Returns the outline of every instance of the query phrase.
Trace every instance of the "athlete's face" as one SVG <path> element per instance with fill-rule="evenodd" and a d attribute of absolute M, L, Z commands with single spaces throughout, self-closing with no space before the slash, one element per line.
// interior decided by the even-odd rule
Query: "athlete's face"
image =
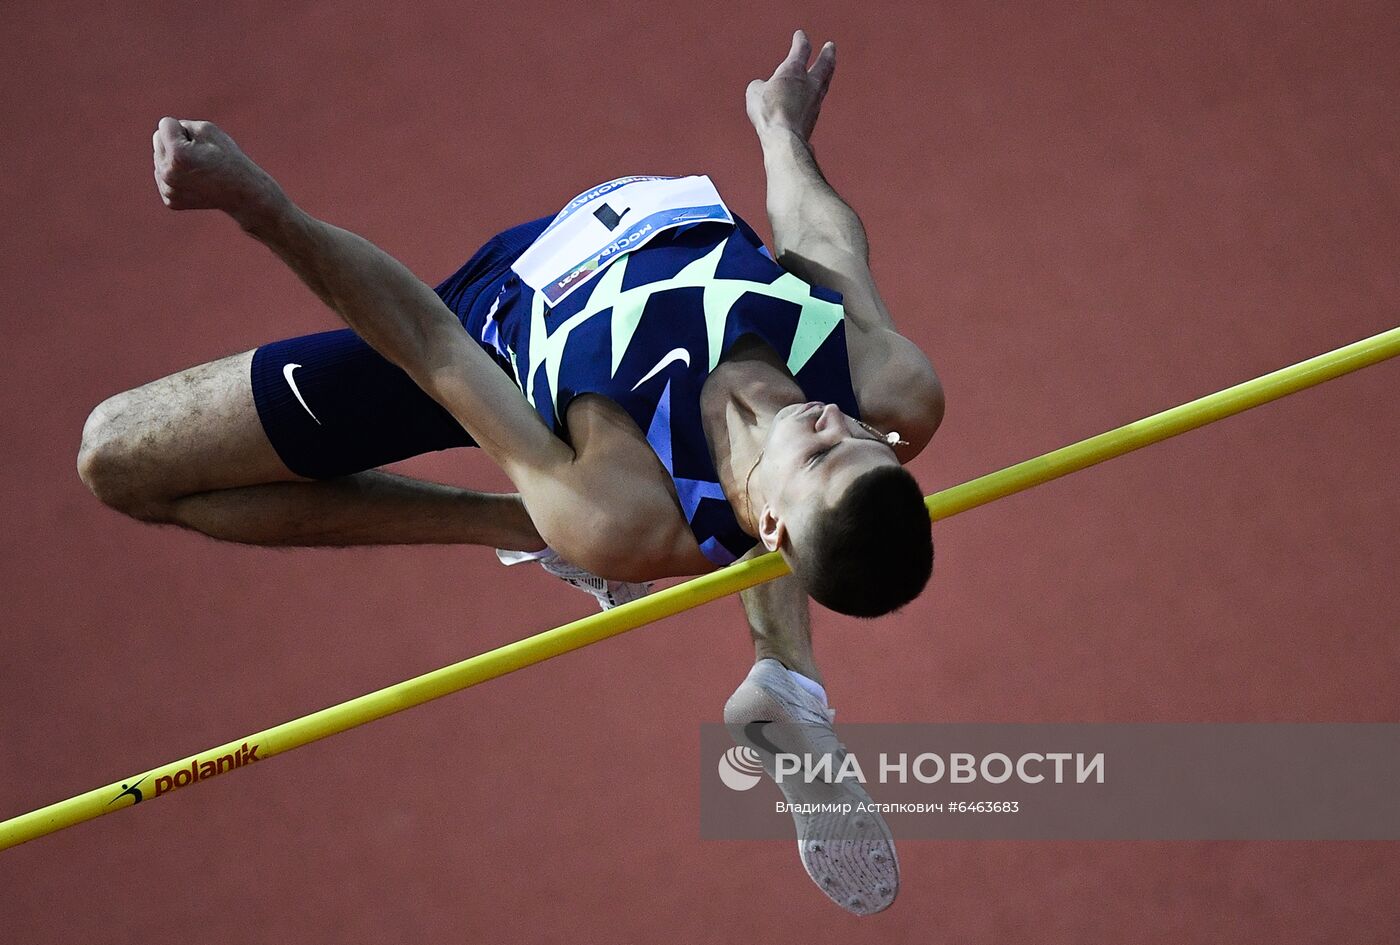
<path fill-rule="evenodd" d="M 775 415 L 764 449 L 762 461 L 765 493 L 773 521 L 759 523 L 765 544 L 774 549 L 781 541 L 781 534 L 769 535 L 779 526 L 789 531 L 800 531 L 811 512 L 833 504 L 858 477 L 878 467 L 899 464 L 892 448 L 834 405 L 815 402 L 785 407 Z"/>

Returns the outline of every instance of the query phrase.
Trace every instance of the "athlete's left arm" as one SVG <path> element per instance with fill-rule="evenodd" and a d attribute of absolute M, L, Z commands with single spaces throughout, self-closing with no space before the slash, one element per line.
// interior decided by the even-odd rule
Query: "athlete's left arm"
<path fill-rule="evenodd" d="M 767 208 L 773 231 L 776 259 L 784 268 L 808 282 L 843 293 L 852 373 L 864 412 L 874 421 L 884 417 L 912 444 L 900 454 L 906 460 L 921 451 L 941 422 L 944 406 L 942 387 L 930 362 L 919 348 L 899 333 L 877 287 L 870 265 L 868 236 L 858 216 L 824 178 L 809 142 L 835 67 L 835 44 L 826 44 L 809 70 L 810 42 L 799 29 L 788 54 L 769 79 L 751 82 L 746 93 L 747 110 L 762 145 L 767 182 Z"/>
<path fill-rule="evenodd" d="M 296 205 L 269 174 L 249 159 L 228 135 L 210 123 L 162 118 L 153 139 L 155 175 L 163 201 L 174 210 L 218 209 L 228 214 L 248 233 L 269 247 L 369 345 L 400 368 L 455 418 L 513 481 L 534 518 L 560 498 L 560 482 L 570 486 L 575 478 L 573 450 L 551 432 L 506 375 L 470 337 L 439 297 L 399 262 L 366 239 L 311 216 Z"/>

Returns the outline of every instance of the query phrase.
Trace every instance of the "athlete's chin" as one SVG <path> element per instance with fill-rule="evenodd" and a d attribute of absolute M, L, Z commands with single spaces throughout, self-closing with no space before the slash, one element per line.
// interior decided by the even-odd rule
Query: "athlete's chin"
<path fill-rule="evenodd" d="M 774 415 L 774 421 L 779 422 L 799 416 L 810 410 L 818 410 L 825 406 L 823 402 L 813 401 L 802 403 L 791 404 L 779 409 Z"/>

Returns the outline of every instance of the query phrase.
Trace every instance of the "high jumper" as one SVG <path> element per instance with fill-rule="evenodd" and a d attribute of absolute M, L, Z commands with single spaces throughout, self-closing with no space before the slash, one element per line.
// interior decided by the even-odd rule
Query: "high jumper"
<path fill-rule="evenodd" d="M 162 785 L 176 788 L 221 772 L 220 759 L 269 757 L 641 626 L 730 593 L 742 592 L 759 656 L 749 677 L 726 706 L 726 718 L 743 742 L 750 721 L 805 722 L 786 731 L 813 732 L 806 745 L 784 746 L 784 751 L 842 751 L 834 735 L 819 675 L 812 659 L 804 585 L 785 577 L 789 563 L 801 570 L 808 532 L 799 522 L 805 518 L 781 472 L 765 454 L 772 446 L 748 444 L 748 457 L 736 458 L 746 446 L 741 436 L 727 434 L 717 442 L 709 438 L 714 422 L 704 390 L 710 375 L 704 375 L 698 409 L 707 445 L 714 453 L 716 479 L 709 484 L 686 475 L 695 457 L 656 432 L 681 422 L 672 416 L 676 397 L 668 380 L 645 423 L 626 395 L 645 390 L 658 375 L 690 376 L 695 352 L 729 352 L 728 307 L 739 307 L 745 292 L 785 299 L 800 310 L 790 340 L 754 331 L 757 363 L 784 369 L 794 385 L 803 380 L 802 370 L 837 338 L 852 338 L 846 347 L 853 395 L 864 389 L 857 381 L 856 355 L 862 340 L 875 344 L 881 333 L 868 331 L 870 303 L 879 318 L 887 318 L 864 264 L 864 235 L 853 215 L 828 188 L 801 189 L 806 177 L 791 173 L 793 163 L 817 175 L 808 140 L 834 65 L 834 49 L 828 45 L 808 70 L 809 47 L 800 32 L 788 57 L 770 79 L 751 83 L 748 93 L 749 114 L 759 132 L 769 173 L 769 201 L 781 266 L 812 275 L 771 271 L 767 284 L 747 270 L 722 269 L 733 261 L 727 239 L 715 256 L 701 256 L 705 267 L 677 254 L 664 266 L 659 252 L 671 242 L 673 251 L 694 247 L 685 238 L 729 224 L 760 254 L 766 252 L 744 222 L 730 217 L 721 202 L 686 206 L 677 196 L 683 187 L 702 187 L 708 182 L 660 183 L 661 188 L 679 188 L 659 197 L 635 185 L 655 183 L 661 179 L 626 178 L 585 192 L 556 217 L 522 227 L 492 241 L 460 274 L 439 287 L 439 298 L 455 312 L 465 305 L 460 324 L 495 364 L 551 432 L 578 454 L 581 445 L 573 435 L 574 416 L 590 416 L 579 408 L 591 400 L 612 399 L 623 413 L 601 413 L 593 421 L 594 444 L 604 444 L 610 424 L 636 427 L 669 482 L 669 495 L 708 564 L 707 574 L 625 606 L 537 634 L 443 668 L 161 766 L 0 823 L 0 850 L 139 802 Z M 420 389 L 407 374 L 365 345 L 347 350 L 347 332 L 285 342 L 280 354 L 307 352 L 305 361 L 279 361 L 279 349 L 272 346 L 186 372 L 110 399 L 95 411 L 85 432 L 79 467 L 85 480 L 104 501 L 136 517 L 180 524 L 226 539 L 275 544 L 342 544 L 399 542 L 474 542 L 524 550 L 510 558 L 534 557 L 551 570 L 594 592 L 604 607 L 642 594 L 645 586 L 631 584 L 627 573 L 611 581 L 596 579 L 550 552 L 527 514 L 535 510 L 518 496 L 492 496 L 407 480 L 371 470 L 341 475 L 327 469 L 346 461 L 335 449 L 355 449 L 354 438 L 319 430 L 329 416 L 302 381 L 304 376 L 325 376 L 329 361 L 347 355 L 352 382 L 359 383 L 361 369 L 368 389 L 390 392 L 383 406 L 397 410 L 404 402 L 394 398 Z M 434 307 L 419 285 L 386 256 L 356 238 L 310 219 L 292 207 L 269 177 L 250 163 L 227 137 L 208 124 L 165 119 L 156 135 L 156 175 L 164 199 L 175 208 L 217 207 L 233 214 L 245 228 L 278 250 L 333 307 L 380 302 L 412 312 Z M 914 518 L 940 520 L 1199 427 L 1400 354 L 1399 327 L 948 489 L 928 498 Z M 846 908 L 862 914 L 888 907 L 898 889 L 898 868 L 888 830 L 877 818 L 867 818 L 863 826 L 848 822 L 816 824 L 796 816 L 802 861 L 824 892 Z M 843 434 L 830 407 L 823 406 L 805 438 L 828 437 L 821 449 L 865 449 L 873 459 L 878 440 L 900 461 L 927 443 L 942 416 L 942 395 L 931 369 L 910 355 L 908 343 L 887 328 L 883 340 L 913 383 L 905 393 L 926 398 L 923 428 L 916 414 L 871 413 L 862 394 L 853 405 L 867 420 L 842 410 Z M 576 330 L 588 343 L 578 350 L 606 354 L 612 374 L 632 369 L 624 363 L 634 349 L 628 342 L 641 323 L 653 315 L 652 298 L 667 312 L 684 308 L 676 291 L 699 291 L 703 300 L 704 339 L 678 325 L 671 345 L 629 389 L 597 387 L 574 371 L 572 336 Z M 339 405 L 348 424 L 363 424 L 398 450 L 407 442 L 428 443 L 432 433 L 447 439 L 431 449 L 471 443 L 460 427 L 479 437 L 480 432 L 429 397 L 427 407 L 440 410 L 435 420 L 424 413 L 398 431 L 389 423 L 374 428 L 374 403 L 356 414 L 354 405 Z M 726 500 L 742 495 L 742 503 L 731 507 L 736 526 L 753 525 L 754 550 L 776 546 L 783 554 L 743 554 L 748 560 L 715 570 L 714 565 L 736 550 L 725 543 L 724 518 L 714 518 L 716 485 Z M 298 438 L 288 437 L 279 448 L 262 428 L 290 411 L 291 401 L 308 416 L 301 429 L 313 447 L 296 454 Z M 785 208 L 803 225 L 824 219 L 846 236 L 860 238 L 844 244 L 819 237 L 803 252 L 801 229 L 782 231 L 778 222 Z M 829 514 L 826 498 L 835 493 L 847 501 L 836 477 L 804 476 L 807 499 L 816 498 L 819 511 L 807 514 L 817 520 Z M 734 412 L 740 420 L 760 424 L 763 386 L 754 380 L 752 402 L 735 397 L 721 413 L 726 429 Z M 445 326 L 430 322 L 407 331 L 409 350 L 422 352 L 431 342 L 451 338 Z M 465 380 L 453 381 L 451 365 L 429 360 L 422 376 L 454 397 Z M 610 311 L 569 308 L 568 295 L 589 284 L 594 295 L 611 293 Z M 583 232 L 564 229 L 572 216 L 586 224 L 591 217 L 617 236 L 601 248 Z M 511 327 L 500 307 L 512 304 L 512 291 L 529 299 L 530 314 Z M 257 396 L 259 356 L 267 360 L 262 373 L 281 376 L 286 389 Z M 854 482 L 894 463 L 861 458 L 846 475 Z M 668 235 L 654 246 L 638 245 L 640 229 L 664 221 Z M 838 262 L 853 255 L 861 260 L 866 281 L 843 273 Z M 495 291 L 484 314 L 464 298 L 478 289 Z M 387 279 L 377 295 L 372 276 L 337 270 L 364 264 Z M 476 275 L 499 268 L 500 286 L 481 288 L 471 271 L 478 262 Z M 258 205 L 281 206 L 279 213 L 243 215 L 232 207 Z M 728 297 L 721 287 L 724 279 L 749 280 L 736 297 Z M 609 339 L 588 338 L 589 324 L 602 318 Z M 783 407 L 766 414 L 770 442 L 779 425 Z M 734 471 L 750 456 L 752 461 L 741 493 Z M 744 361 L 735 345 L 735 369 L 714 363 L 710 374 L 740 369 Z M 332 464 L 329 468 L 294 472 L 292 467 L 320 461 Z M 815 404 L 788 404 L 787 422 Z M 623 223 L 637 207 L 649 210 L 645 221 Z M 821 311 L 818 302 L 845 303 L 843 312 Z M 810 587 L 820 586 L 819 569 L 803 574 Z M 901 430 L 889 435 L 864 424 L 871 421 Z M 759 504 L 773 520 L 766 525 L 752 512 Z M 566 260 L 553 282 L 539 277 Z M 779 457 L 793 446 L 779 439 L 775 448 Z M 663 289 L 645 288 L 659 271 Z M 374 331 L 373 313 L 359 312 L 369 329 Z M 640 199 L 615 205 L 610 199 L 625 195 Z M 552 245 L 556 252 L 531 254 L 530 249 Z M 730 392 L 745 392 L 742 373 Z M 917 546 L 927 534 L 911 528 Z M 567 406 L 564 418 L 557 413 L 560 396 Z M 719 460 L 727 439 L 727 469 Z M 593 255 L 569 256 L 585 246 Z M 573 314 L 549 320 L 554 310 Z M 704 524 L 697 512 L 708 501 Z M 758 726 L 770 734 L 784 726 Z M 844 301 L 823 285 L 845 292 Z M 466 404 L 483 406 L 482 394 Z M 531 298 L 522 284 L 545 298 Z M 631 264 L 651 258 L 656 266 Z M 765 756 L 764 745 L 747 742 Z M 209 437 L 206 425 L 223 437 Z M 773 354 L 765 363 L 765 343 Z M 674 391 L 686 393 L 683 381 Z M 920 395 L 918 379 L 927 385 Z"/>
<path fill-rule="evenodd" d="M 897 330 L 874 282 L 864 226 L 819 171 L 810 141 L 836 65 L 833 42 L 816 55 L 800 29 L 775 73 L 746 87 L 746 109 L 762 147 L 775 254 L 728 208 L 707 177 L 625 177 L 585 190 L 559 212 L 498 234 L 434 291 L 374 244 L 305 213 L 225 132 L 209 122 L 162 118 L 153 137 L 155 176 L 164 204 L 176 210 L 219 209 L 278 255 L 350 327 L 276 342 L 116 394 L 95 408 L 85 427 L 78 462 L 83 481 L 109 506 L 140 519 L 183 526 L 223 540 L 283 546 L 431 543 L 478 544 L 499 549 L 506 562 L 533 559 L 610 606 L 642 596 L 653 579 L 710 572 L 762 550 L 781 552 L 795 576 L 745 594 L 757 661 L 729 705 L 727 719 L 808 722 L 815 751 L 840 751 L 811 649 L 807 596 L 841 613 L 874 618 L 914 600 L 930 578 L 934 551 L 921 489 L 902 467 L 925 449 L 944 415 L 943 391 L 927 356 Z M 829 896 L 855 912 L 879 911 L 893 900 L 899 880 L 889 831 L 877 817 L 858 829 L 797 819 L 803 863 Z M 415 455 L 458 446 L 479 446 L 501 467 L 518 492 L 504 495 L 475 492 L 388 474 L 377 467 Z"/>

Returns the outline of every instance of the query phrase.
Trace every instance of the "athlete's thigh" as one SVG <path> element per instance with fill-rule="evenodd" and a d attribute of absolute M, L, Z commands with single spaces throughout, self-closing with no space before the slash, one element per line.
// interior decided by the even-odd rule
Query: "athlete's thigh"
<path fill-rule="evenodd" d="M 109 398 L 92 412 L 83 433 L 83 450 L 101 464 L 108 491 L 183 495 L 206 490 L 298 478 L 283 464 L 263 433 L 248 381 L 252 350 L 186 369 Z"/>
<path fill-rule="evenodd" d="M 385 359 L 348 328 L 288 339 L 262 346 L 253 353 L 248 368 L 250 396 L 264 439 L 283 468 L 297 476 L 314 479 L 334 478 L 381 466 L 428 452 L 475 444 L 451 414 L 425 394 L 404 371 Z"/>
<path fill-rule="evenodd" d="M 113 491 L 173 496 L 273 482 L 344 476 L 434 450 L 472 444 L 469 437 L 447 412 L 420 391 L 407 375 L 378 355 L 348 329 L 280 341 L 178 372 L 108 399 L 95 410 L 84 433 L 84 447 L 105 458 L 107 486 Z"/>

